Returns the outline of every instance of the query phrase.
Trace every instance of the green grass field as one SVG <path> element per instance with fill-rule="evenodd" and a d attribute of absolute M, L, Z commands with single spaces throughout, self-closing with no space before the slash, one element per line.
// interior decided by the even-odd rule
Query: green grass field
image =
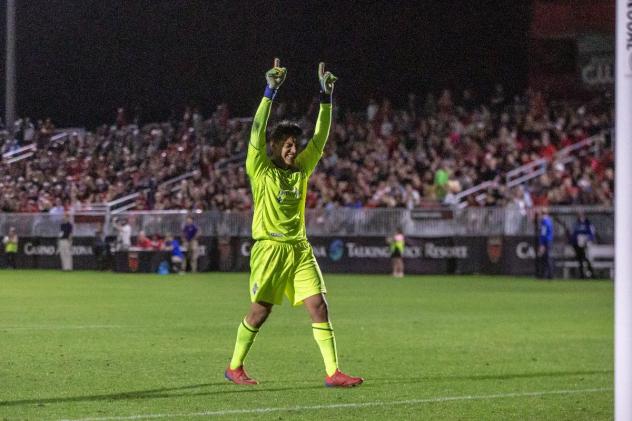
<path fill-rule="evenodd" d="M 606 281 L 537 281 L 525 278 L 469 276 L 412 276 L 396 280 L 386 276 L 326 275 L 332 319 L 335 327 L 342 369 L 367 379 L 362 387 L 344 390 L 323 388 L 324 370 L 305 310 L 287 304 L 276 308 L 257 339 L 245 367 L 262 384 L 252 387 L 236 386 L 223 380 L 223 371 L 232 352 L 237 327 L 248 306 L 247 275 L 217 273 L 180 276 L 133 275 L 87 272 L 64 273 L 51 271 L 0 271 L 0 420 L 98 420 L 187 419 L 315 419 L 584 420 L 604 420 L 613 418 L 613 283 Z"/>

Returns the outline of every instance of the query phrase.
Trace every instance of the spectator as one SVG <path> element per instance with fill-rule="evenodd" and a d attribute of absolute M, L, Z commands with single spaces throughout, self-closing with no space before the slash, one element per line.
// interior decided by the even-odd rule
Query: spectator
<path fill-rule="evenodd" d="M 435 192 L 437 199 L 442 200 L 444 199 L 448 191 L 447 186 L 449 179 L 449 174 L 447 170 L 442 166 L 437 169 L 435 173 L 434 180 Z"/>
<path fill-rule="evenodd" d="M 16 258 L 18 250 L 18 245 L 19 241 L 15 227 L 10 227 L 7 235 L 3 238 L 3 242 L 7 263 L 7 268 L 17 269 Z"/>
<path fill-rule="evenodd" d="M 104 272 L 108 267 L 108 263 L 109 251 L 108 246 L 105 235 L 101 226 L 99 226 L 95 232 L 94 239 L 93 249 L 94 253 L 97 263 L 97 269 Z"/>
<path fill-rule="evenodd" d="M 538 255 L 538 269 L 537 278 L 552 279 L 553 275 L 552 248 L 554 235 L 553 223 L 552 219 L 548 213 L 548 209 L 544 208 L 539 222 Z"/>
<path fill-rule="evenodd" d="M 179 240 L 170 235 L 167 235 L 165 243 L 165 250 L 170 251 L 171 253 L 171 268 L 173 273 L 184 274 L 184 270 L 186 266 L 185 256 L 181 249 Z"/>
<path fill-rule="evenodd" d="M 580 212 L 574 225 L 571 238 L 571 243 L 574 249 L 577 261 L 579 266 L 580 276 L 582 279 L 593 276 L 593 269 L 590 261 L 587 257 L 587 250 L 591 243 L 595 242 L 595 229 L 593 225 L 586 217 L 584 213 Z M 584 263 L 586 263 L 587 271 L 584 268 Z"/>
<path fill-rule="evenodd" d="M 154 235 L 151 241 L 152 246 L 153 250 L 164 250 L 165 246 L 164 245 L 164 241 L 159 234 L 154 234 Z"/>
<path fill-rule="evenodd" d="M 406 183 L 405 190 L 403 200 L 407 209 L 411 209 L 418 208 L 421 202 L 421 197 L 418 191 L 413 187 L 411 183 Z M 356 207 L 358 206 L 353 206 Z"/>
<path fill-rule="evenodd" d="M 73 227 L 70 216 L 67 212 L 63 217 L 63 221 L 60 227 L 60 231 L 58 243 L 58 248 L 61 261 L 61 266 L 63 271 L 73 271 L 72 241 Z"/>
<path fill-rule="evenodd" d="M 184 245 L 186 249 L 187 259 L 190 265 L 192 274 L 193 273 L 197 272 L 198 250 L 198 238 L 199 228 L 194 223 L 192 217 L 187 217 L 185 227 L 184 225 L 183 231 Z"/>
<path fill-rule="evenodd" d="M 121 220 L 114 220 L 113 226 L 117 232 L 117 250 L 122 251 L 126 251 L 130 249 L 131 245 L 132 228 L 126 217 Z"/>
<path fill-rule="evenodd" d="M 149 250 L 153 248 L 153 244 L 151 240 L 147 237 L 144 231 L 140 231 L 138 235 L 136 243 L 136 247 L 137 247 L 144 250 Z"/>
<path fill-rule="evenodd" d="M 458 204 L 457 195 L 461 190 L 458 180 L 449 180 L 447 183 L 447 193 L 443 200 L 443 204 L 447 206 L 454 206 Z"/>
<path fill-rule="evenodd" d="M 392 276 L 400 278 L 404 276 L 404 263 L 403 259 L 405 244 L 405 238 L 402 229 L 398 227 L 394 235 L 386 240 L 390 245 L 392 268 Z"/>
<path fill-rule="evenodd" d="M 49 212 L 50 214 L 57 215 L 61 215 L 65 213 L 65 209 L 62 202 L 61 198 L 57 198 L 56 197 L 54 206 L 50 207 Z"/>

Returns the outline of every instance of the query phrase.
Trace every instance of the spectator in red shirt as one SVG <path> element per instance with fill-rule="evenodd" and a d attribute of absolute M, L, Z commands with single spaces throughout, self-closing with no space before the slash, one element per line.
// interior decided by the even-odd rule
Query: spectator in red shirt
<path fill-rule="evenodd" d="M 136 246 L 142 249 L 152 249 L 153 245 L 152 241 L 147 237 L 144 231 L 140 231 L 137 240 Z"/>
<path fill-rule="evenodd" d="M 544 131 L 542 134 L 542 146 L 540 150 L 540 155 L 548 160 L 551 160 L 557 151 L 557 149 L 551 143 L 550 139 L 550 135 L 548 131 Z"/>
<path fill-rule="evenodd" d="M 164 240 L 157 234 L 155 234 L 151 242 L 151 245 L 154 250 L 163 250 L 164 248 Z"/>

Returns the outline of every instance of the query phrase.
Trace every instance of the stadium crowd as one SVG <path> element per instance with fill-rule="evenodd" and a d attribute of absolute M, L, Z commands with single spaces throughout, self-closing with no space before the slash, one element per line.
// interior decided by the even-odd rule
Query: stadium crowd
<path fill-rule="evenodd" d="M 585 103 L 546 100 L 541 93 L 529 92 L 522 96 L 506 97 L 500 84 L 489 99 L 480 102 L 469 89 L 456 97 L 448 90 L 420 99 L 411 93 L 403 106 L 395 107 L 389 99 L 369 101 L 364 112 L 344 112 L 336 106 L 331 134 L 323 157 L 312 178 L 306 204 L 307 208 L 350 207 L 418 207 L 456 204 L 457 193 L 486 181 L 492 182 L 486 191 L 465 198 L 471 206 L 583 204 L 612 205 L 614 176 L 613 150 L 609 140 L 612 117 L 612 101 L 606 95 Z M 124 109 L 119 109 L 115 124 L 102 126 L 93 132 L 52 137 L 56 130 L 50 119 L 34 123 L 26 119 L 18 121 L 16 140 L 9 141 L 5 131 L 0 137 L 0 149 L 3 154 L 33 142 L 37 147 L 34 156 L 12 163 L 0 162 L 0 210 L 4 212 L 60 212 L 72 208 L 88 208 L 95 203 L 109 202 L 138 191 L 134 209 L 247 210 L 253 206 L 243 163 L 250 130 L 250 120 L 231 118 L 227 105 L 223 104 L 206 120 L 196 108 L 187 108 L 180 119 L 141 126 L 127 123 Z M 318 100 L 311 101 L 304 113 L 296 102 L 286 103 L 281 99 L 273 110 L 270 126 L 283 119 L 298 121 L 305 130 L 304 144 L 308 140 L 318 109 Z M 509 189 L 505 187 L 505 175 L 509 170 L 544 157 L 553 163 L 545 173 L 526 184 Z M 600 133 L 606 133 L 605 141 L 580 150 L 566 163 L 555 161 L 557 151 Z M 179 182 L 164 184 L 167 180 L 184 175 Z"/>

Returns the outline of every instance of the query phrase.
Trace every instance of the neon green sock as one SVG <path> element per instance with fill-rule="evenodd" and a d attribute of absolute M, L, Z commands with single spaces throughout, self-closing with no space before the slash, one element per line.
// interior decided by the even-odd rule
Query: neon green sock
<path fill-rule="evenodd" d="M 313 335 L 320 349 L 325 364 L 325 368 L 328 376 L 333 375 L 338 367 L 338 362 L 336 346 L 334 332 L 330 322 L 323 322 L 321 323 L 312 323 Z"/>
<path fill-rule="evenodd" d="M 242 365 L 254 341 L 259 329 L 253 327 L 248 324 L 245 319 L 244 319 L 238 328 L 236 342 L 234 352 L 230 364 L 230 369 L 236 369 Z"/>

